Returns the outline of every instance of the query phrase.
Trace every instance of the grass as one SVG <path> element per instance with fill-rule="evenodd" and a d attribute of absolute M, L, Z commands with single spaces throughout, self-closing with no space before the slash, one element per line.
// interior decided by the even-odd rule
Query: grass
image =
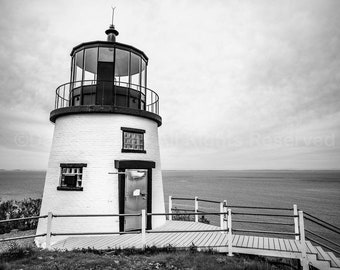
<path fill-rule="evenodd" d="M 84 250 L 64 251 L 52 251 L 42 250 L 28 246 L 13 244 L 8 252 L 1 254 L 0 265 L 0 270 L 25 269 L 54 269 L 58 270 L 75 269 L 153 269 L 167 269 L 171 270 L 184 269 L 188 270 L 191 269 L 238 270 L 244 269 L 249 270 L 276 270 L 280 269 L 287 270 L 295 269 L 288 266 L 278 264 L 278 261 L 271 261 L 262 257 L 254 256 L 244 256 L 236 255 L 233 257 L 229 257 L 224 254 L 217 253 L 211 251 L 200 252 L 194 247 L 189 250 L 181 251 L 175 249 L 170 246 L 165 248 L 160 248 L 150 247 L 143 251 L 135 249 L 115 250 L 108 250 L 104 251 L 88 249 Z"/>

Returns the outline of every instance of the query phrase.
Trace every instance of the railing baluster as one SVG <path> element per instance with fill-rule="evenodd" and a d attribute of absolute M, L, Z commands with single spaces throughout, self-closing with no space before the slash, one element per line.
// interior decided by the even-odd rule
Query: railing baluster
<path fill-rule="evenodd" d="M 224 224 L 224 213 L 223 215 L 224 205 L 222 201 L 220 204 L 220 216 L 219 214 L 220 218 L 220 227 L 222 230 L 225 229 Z"/>
<path fill-rule="evenodd" d="M 194 205 L 195 211 L 193 212 L 198 213 L 198 198 L 196 195 L 195 197 Z M 198 222 L 198 215 L 195 215 L 195 222 Z"/>
<path fill-rule="evenodd" d="M 169 208 L 168 213 L 171 214 L 172 212 L 172 196 L 169 196 L 169 201 L 168 210 Z M 172 219 L 172 215 L 169 215 L 169 221 L 173 220 Z"/>
<path fill-rule="evenodd" d="M 227 216 L 228 218 L 227 214 L 224 214 L 223 219 L 224 225 L 224 229 L 228 229 Z M 224 200 L 223 203 L 223 212 L 227 212 L 228 211 L 227 206 L 227 200 Z"/>
<path fill-rule="evenodd" d="M 142 209 L 141 214 L 141 237 L 142 245 L 142 249 L 145 249 L 146 243 L 146 213 L 145 209 Z"/>
<path fill-rule="evenodd" d="M 51 247 L 51 236 L 52 222 L 53 216 L 52 212 L 48 212 L 47 221 L 47 225 L 46 229 L 47 227 L 46 234 L 46 249 L 50 249 Z"/>
<path fill-rule="evenodd" d="M 305 239 L 304 221 L 303 216 L 303 211 L 298 211 L 299 221 L 300 236 L 301 252 L 301 260 L 300 258 L 302 269 L 305 270 L 309 270 L 308 262 L 307 257 L 307 249 Z"/>
<path fill-rule="evenodd" d="M 228 210 L 228 256 L 233 256 L 232 249 L 232 239 L 233 241 L 232 232 L 232 215 L 230 207 Z"/>
<path fill-rule="evenodd" d="M 299 240 L 299 222 L 298 213 L 298 209 L 296 204 L 294 204 L 293 207 L 294 223 L 294 231 L 296 235 L 295 236 L 295 240 Z"/>

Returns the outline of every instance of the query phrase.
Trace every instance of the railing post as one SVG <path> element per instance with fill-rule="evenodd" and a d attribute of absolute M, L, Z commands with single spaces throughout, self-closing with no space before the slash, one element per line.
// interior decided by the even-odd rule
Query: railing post
<path fill-rule="evenodd" d="M 232 251 L 232 242 L 233 238 L 232 233 L 232 216 L 231 209 L 228 209 L 228 219 L 227 217 L 228 221 L 228 256 L 233 256 Z"/>
<path fill-rule="evenodd" d="M 303 211 L 298 211 L 299 221 L 300 236 L 301 252 L 301 265 L 303 270 L 309 270 L 308 262 L 307 257 L 307 251 L 305 239 L 305 233 L 304 224 Z"/>
<path fill-rule="evenodd" d="M 223 219 L 224 223 L 224 229 L 228 229 L 227 220 L 227 214 L 222 215 L 225 217 Z M 228 211 L 227 206 L 227 200 L 224 200 L 223 203 L 223 212 L 227 212 Z"/>
<path fill-rule="evenodd" d="M 224 224 L 224 214 L 222 213 L 224 209 L 224 204 L 222 201 L 220 204 L 220 226 L 221 230 L 225 229 Z"/>
<path fill-rule="evenodd" d="M 50 249 L 51 247 L 51 236 L 52 220 L 53 216 L 52 212 L 48 212 L 47 220 L 47 224 L 46 239 L 46 249 Z"/>
<path fill-rule="evenodd" d="M 294 222 L 294 226 L 295 240 L 299 240 L 299 222 L 298 213 L 298 209 L 296 204 L 294 204 L 293 207 Z"/>
<path fill-rule="evenodd" d="M 199 197 L 195 196 L 195 207 L 194 205 L 195 209 L 195 213 L 197 213 L 198 213 L 198 198 Z M 195 222 L 198 222 L 198 215 L 196 214 L 195 217 Z"/>
<path fill-rule="evenodd" d="M 168 211 L 169 214 L 172 214 L 172 196 L 169 196 Z M 171 221 L 172 219 L 172 215 L 169 215 L 169 216 L 168 220 Z"/>
<path fill-rule="evenodd" d="M 141 212 L 141 233 L 142 249 L 145 249 L 146 241 L 146 213 L 145 209 L 142 209 Z"/>

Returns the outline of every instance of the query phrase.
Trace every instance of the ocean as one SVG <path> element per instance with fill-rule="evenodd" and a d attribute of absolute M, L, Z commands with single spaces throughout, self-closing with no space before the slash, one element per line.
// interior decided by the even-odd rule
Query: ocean
<path fill-rule="evenodd" d="M 247 171 L 165 171 L 163 173 L 163 179 L 165 203 L 167 208 L 169 195 L 177 197 L 192 197 L 197 196 L 200 198 L 220 201 L 227 200 L 229 205 L 243 205 L 292 208 L 293 204 L 297 204 L 298 208 L 340 227 L 340 171 Z M 0 171 L 0 198 L 3 200 L 13 199 L 34 198 L 41 198 L 43 192 L 45 172 L 33 171 Z M 179 208 L 193 208 L 193 202 L 189 201 L 178 201 L 173 205 Z M 201 210 L 215 211 L 219 211 L 218 205 L 200 203 Z"/>

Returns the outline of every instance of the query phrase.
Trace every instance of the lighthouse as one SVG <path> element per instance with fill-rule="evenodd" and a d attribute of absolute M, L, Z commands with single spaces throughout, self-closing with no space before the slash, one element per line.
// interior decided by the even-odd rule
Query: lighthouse
<path fill-rule="evenodd" d="M 70 81 L 56 88 L 55 107 L 51 112 L 49 119 L 54 125 L 54 132 L 46 175 L 40 215 L 46 215 L 51 212 L 55 215 L 119 214 L 139 214 L 143 208 L 148 213 L 165 213 L 158 133 L 158 129 L 163 122 L 159 114 L 159 95 L 147 87 L 147 77 L 148 57 L 144 52 L 130 45 L 117 42 L 118 33 L 113 24 L 105 31 L 107 37 L 107 41 L 94 41 L 82 43 L 73 48 L 71 52 L 71 64 Z M 123 232 L 141 229 L 141 216 L 105 216 L 103 217 L 53 217 L 52 233 Z M 146 216 L 146 229 L 153 229 L 165 223 L 165 216 Z M 47 219 L 39 219 L 37 235 L 46 233 Z M 35 241 L 38 246 L 45 247 L 45 237 L 37 237 Z M 53 236 L 52 244 L 63 239 L 68 236 Z"/>

